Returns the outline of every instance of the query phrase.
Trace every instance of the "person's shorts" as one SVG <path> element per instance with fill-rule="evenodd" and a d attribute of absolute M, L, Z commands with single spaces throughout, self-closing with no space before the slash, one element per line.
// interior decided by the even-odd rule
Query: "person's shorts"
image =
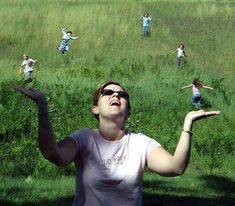
<path fill-rule="evenodd" d="M 25 76 L 25 79 L 28 80 L 33 78 L 33 71 L 26 71 L 28 72 L 24 72 Z"/>
<path fill-rule="evenodd" d="M 194 94 L 192 97 L 192 103 L 199 103 L 201 99 L 201 95 L 199 94 Z"/>

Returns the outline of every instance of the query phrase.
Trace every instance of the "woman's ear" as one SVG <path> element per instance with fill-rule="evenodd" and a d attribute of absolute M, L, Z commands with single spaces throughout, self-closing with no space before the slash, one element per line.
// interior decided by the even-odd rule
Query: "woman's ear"
<path fill-rule="evenodd" d="M 99 113 L 99 110 L 97 106 L 93 106 L 92 109 L 92 113 L 96 115 L 100 114 Z"/>

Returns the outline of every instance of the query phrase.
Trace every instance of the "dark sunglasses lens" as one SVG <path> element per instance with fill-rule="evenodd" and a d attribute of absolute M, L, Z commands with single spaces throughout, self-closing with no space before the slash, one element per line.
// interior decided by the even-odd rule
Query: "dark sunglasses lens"
<path fill-rule="evenodd" d="M 103 90 L 102 93 L 103 96 L 110 95 L 111 95 L 115 92 L 112 90 L 110 90 L 106 89 L 108 90 Z"/>
<path fill-rule="evenodd" d="M 125 92 L 119 91 L 118 93 L 120 97 L 124 98 L 125 99 L 129 99 L 129 95 Z"/>
<path fill-rule="evenodd" d="M 104 89 L 101 94 L 104 96 L 109 95 L 107 96 L 112 95 L 116 92 L 116 94 L 117 92 L 120 97 L 128 100 L 129 99 L 129 95 L 125 92 L 121 91 L 115 91 L 108 89 Z"/>

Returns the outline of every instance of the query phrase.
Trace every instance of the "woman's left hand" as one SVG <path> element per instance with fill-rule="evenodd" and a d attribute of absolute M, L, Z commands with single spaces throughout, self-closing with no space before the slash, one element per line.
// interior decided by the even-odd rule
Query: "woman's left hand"
<path fill-rule="evenodd" d="M 218 111 L 211 111 L 200 110 L 196 111 L 192 111 L 190 112 L 185 116 L 187 117 L 185 118 L 190 120 L 190 118 L 192 122 L 194 122 L 198 120 L 213 116 L 218 115 L 222 112 Z"/>
<path fill-rule="evenodd" d="M 199 110 L 197 111 L 192 111 L 187 114 L 185 118 L 184 125 L 184 130 L 189 131 L 191 131 L 192 127 L 192 123 L 202 119 L 207 118 L 213 116 L 219 115 L 222 112 L 218 111 L 211 111 Z"/>

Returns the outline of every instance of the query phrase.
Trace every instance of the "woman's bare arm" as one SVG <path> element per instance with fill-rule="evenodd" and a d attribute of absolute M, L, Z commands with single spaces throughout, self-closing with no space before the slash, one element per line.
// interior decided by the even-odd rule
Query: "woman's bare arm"
<path fill-rule="evenodd" d="M 189 161 L 190 155 L 191 146 L 192 130 L 193 123 L 201 119 L 207 118 L 213 116 L 219 115 L 221 111 L 213 111 L 207 112 L 203 110 L 198 110 L 200 111 L 194 111 L 190 112 L 186 115 L 182 132 L 174 154 L 172 155 L 168 152 L 162 147 L 158 147 L 154 149 L 150 153 L 147 159 L 147 163 L 149 168 L 155 172 L 161 175 L 166 176 L 175 176 L 183 174 L 183 173 L 186 169 Z"/>
<path fill-rule="evenodd" d="M 75 158 L 76 155 L 78 151 L 78 146 L 75 141 L 71 138 L 66 138 L 61 141 L 60 140 L 57 144 L 56 139 L 54 133 L 53 127 L 52 127 L 48 111 L 48 106 L 46 98 L 44 94 L 37 90 L 33 89 L 28 89 L 21 87 L 16 86 L 18 87 L 14 87 L 15 89 L 31 99 L 37 104 L 38 108 L 38 129 L 39 147 L 41 152 L 45 158 L 57 165 L 63 166 L 68 164 L 72 162 Z"/>

